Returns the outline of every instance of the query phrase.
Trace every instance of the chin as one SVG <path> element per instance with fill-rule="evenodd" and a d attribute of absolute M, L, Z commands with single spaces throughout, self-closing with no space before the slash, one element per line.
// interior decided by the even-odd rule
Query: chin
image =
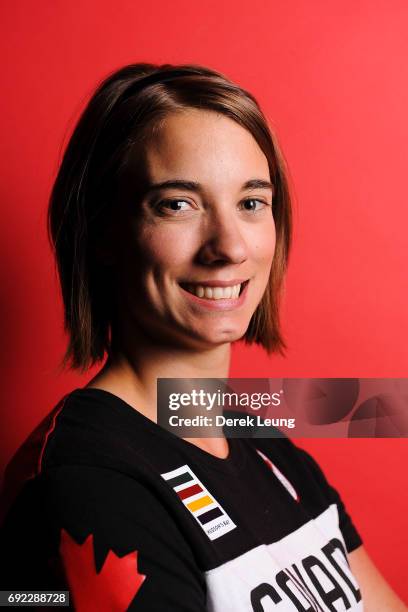
<path fill-rule="evenodd" d="M 211 333 L 203 334 L 205 333 L 200 334 L 202 339 L 210 346 L 216 346 L 221 344 L 230 343 L 240 340 L 245 335 L 247 327 L 245 328 L 230 328 L 215 330 L 211 330 Z"/>

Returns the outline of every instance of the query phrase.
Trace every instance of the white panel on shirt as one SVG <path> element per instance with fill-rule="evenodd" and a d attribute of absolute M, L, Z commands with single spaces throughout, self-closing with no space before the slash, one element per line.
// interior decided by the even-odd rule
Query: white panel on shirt
<path fill-rule="evenodd" d="M 211 612 L 292 612 L 300 610 L 322 612 L 363 612 L 363 606 L 357 583 L 341 550 L 337 546 L 334 550 L 325 548 L 334 537 L 346 549 L 343 537 L 339 528 L 339 518 L 337 504 L 332 504 L 322 513 L 279 541 L 268 545 L 261 545 L 222 565 L 206 572 L 207 590 L 207 609 Z"/>

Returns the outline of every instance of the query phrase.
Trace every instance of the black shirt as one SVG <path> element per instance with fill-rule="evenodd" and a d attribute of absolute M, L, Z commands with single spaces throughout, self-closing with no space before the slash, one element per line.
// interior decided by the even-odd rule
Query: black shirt
<path fill-rule="evenodd" d="M 97 388 L 78 388 L 64 396 L 18 451 L 7 469 L 2 498 L 5 516 L 1 533 L 1 589 L 30 590 L 69 589 L 73 609 L 81 611 L 127 610 L 159 612 L 318 611 L 363 610 L 360 591 L 348 565 L 347 553 L 361 545 L 361 540 L 336 490 L 330 485 L 314 459 L 287 438 L 261 439 L 229 439 L 229 456 L 222 460 L 165 430 L 113 394 Z"/>

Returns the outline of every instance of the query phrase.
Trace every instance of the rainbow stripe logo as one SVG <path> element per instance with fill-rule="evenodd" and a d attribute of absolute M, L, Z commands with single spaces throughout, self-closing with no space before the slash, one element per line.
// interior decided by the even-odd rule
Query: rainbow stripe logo
<path fill-rule="evenodd" d="M 174 491 L 187 509 L 193 516 L 210 540 L 214 540 L 237 527 L 221 506 L 209 492 L 193 472 L 188 465 L 184 465 L 176 469 L 161 475 L 164 479 Z"/>

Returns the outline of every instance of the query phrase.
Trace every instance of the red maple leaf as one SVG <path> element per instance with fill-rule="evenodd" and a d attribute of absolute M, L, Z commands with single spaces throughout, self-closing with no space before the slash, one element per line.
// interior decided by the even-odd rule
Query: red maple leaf
<path fill-rule="evenodd" d="M 122 557 L 118 557 L 114 552 L 110 550 L 99 573 L 96 572 L 93 548 L 93 534 L 89 535 L 81 545 L 76 542 L 63 528 L 61 532 L 60 553 L 68 582 L 71 597 L 77 612 L 125 612 L 147 576 L 138 573 L 137 564 L 138 551 L 134 551 Z"/>

